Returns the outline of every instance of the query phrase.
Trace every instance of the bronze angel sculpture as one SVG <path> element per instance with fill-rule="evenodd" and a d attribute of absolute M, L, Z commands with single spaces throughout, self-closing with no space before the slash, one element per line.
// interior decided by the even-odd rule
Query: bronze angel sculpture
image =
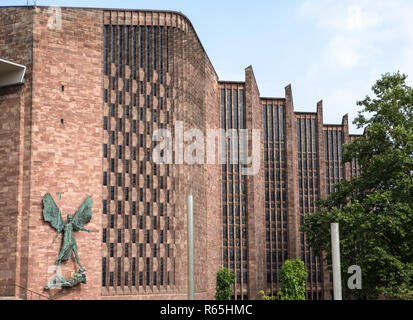
<path fill-rule="evenodd" d="M 91 231 L 82 227 L 92 219 L 92 200 L 90 196 L 86 199 L 73 216 L 71 214 L 67 215 L 67 222 L 63 221 L 60 210 L 49 193 L 43 197 L 43 217 L 45 221 L 50 223 L 52 227 L 57 230 L 58 234 L 62 232 L 64 233 L 61 248 L 56 260 L 57 267 L 63 262 L 68 260 L 72 257 L 72 251 L 75 255 L 76 261 L 80 268 L 79 272 L 83 273 L 86 269 L 80 264 L 79 258 L 77 250 L 77 246 L 73 232 L 80 230 L 89 232 Z"/>

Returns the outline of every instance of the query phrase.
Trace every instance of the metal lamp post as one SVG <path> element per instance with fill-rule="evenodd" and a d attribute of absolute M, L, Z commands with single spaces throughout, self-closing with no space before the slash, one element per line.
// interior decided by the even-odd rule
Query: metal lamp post
<path fill-rule="evenodd" d="M 340 256 L 339 233 L 339 223 L 331 223 L 331 238 L 332 256 L 333 278 L 334 300 L 342 300 L 341 276 L 341 267 Z"/>
<path fill-rule="evenodd" d="M 187 231 L 188 237 L 187 241 L 188 245 L 188 300 L 194 300 L 194 290 L 195 292 L 194 285 L 194 233 L 193 210 L 193 196 L 190 191 L 187 196 Z"/>

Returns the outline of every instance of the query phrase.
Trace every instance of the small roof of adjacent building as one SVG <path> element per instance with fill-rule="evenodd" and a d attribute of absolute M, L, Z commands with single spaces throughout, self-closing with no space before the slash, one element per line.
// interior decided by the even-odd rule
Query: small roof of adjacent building
<path fill-rule="evenodd" d="M 26 70 L 26 66 L 21 65 L 10 61 L 6 60 L 0 58 L 0 88 L 12 85 L 23 84 L 24 82 L 24 78 Z"/>

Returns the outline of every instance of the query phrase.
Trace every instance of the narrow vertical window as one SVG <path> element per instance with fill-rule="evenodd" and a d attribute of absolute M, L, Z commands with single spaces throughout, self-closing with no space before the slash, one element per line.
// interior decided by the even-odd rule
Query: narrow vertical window
<path fill-rule="evenodd" d="M 311 129 L 311 119 L 307 119 L 307 148 L 308 152 L 312 153 L 312 146 Z"/>
<path fill-rule="evenodd" d="M 246 113 L 244 97 L 244 90 L 240 90 L 240 98 L 239 96 L 240 102 L 240 128 L 242 129 L 246 129 Z"/>
<path fill-rule="evenodd" d="M 123 61 L 123 26 L 119 26 L 118 35 L 118 77 L 123 77 L 123 71 L 122 73 L 123 67 L 122 69 Z"/>
<path fill-rule="evenodd" d="M 118 91 L 118 104 L 122 104 L 122 91 Z"/>
<path fill-rule="evenodd" d="M 104 172 L 103 175 L 103 185 L 106 186 L 107 186 L 107 172 Z"/>
<path fill-rule="evenodd" d="M 115 44 L 116 30 L 116 26 L 112 26 L 111 35 L 111 59 L 112 63 L 115 63 Z"/>
<path fill-rule="evenodd" d="M 144 112 L 142 107 L 140 107 L 139 110 L 139 120 L 142 121 L 143 121 L 144 117 Z"/>
<path fill-rule="evenodd" d="M 313 152 L 317 152 L 317 126 L 316 121 L 314 118 L 312 121 L 312 134 L 313 148 Z"/>
<path fill-rule="evenodd" d="M 129 82 L 130 84 L 129 79 L 125 79 L 125 91 L 128 92 L 129 92 Z"/>
<path fill-rule="evenodd" d="M 234 118 L 234 128 L 237 129 L 239 128 L 238 123 L 238 90 L 233 90 L 233 100 Z"/>
<path fill-rule="evenodd" d="M 135 286 L 136 284 L 136 258 L 132 258 L 132 277 L 131 275 L 132 286 Z"/>
<path fill-rule="evenodd" d="M 157 27 L 153 27 L 153 69 L 156 70 L 157 68 L 157 34 L 158 29 Z"/>
<path fill-rule="evenodd" d="M 103 157 L 106 158 L 108 157 L 108 146 L 109 145 L 105 144 L 103 146 Z"/>
<path fill-rule="evenodd" d="M 232 129 L 233 128 L 232 121 L 232 98 L 231 89 L 228 89 L 227 92 L 227 113 L 228 129 Z"/>
<path fill-rule="evenodd" d="M 300 154 L 302 150 L 301 145 L 301 120 L 299 117 L 297 120 L 297 141 L 298 151 Z"/>
<path fill-rule="evenodd" d="M 107 75 L 108 75 L 108 56 L 109 52 L 108 33 L 109 26 L 105 25 L 104 28 L 104 74 Z"/>
<path fill-rule="evenodd" d="M 133 133 L 137 133 L 137 120 L 133 120 L 132 129 Z"/>
<path fill-rule="evenodd" d="M 148 258 L 146 258 L 146 285 L 150 285 L 150 259 Z"/>
<path fill-rule="evenodd" d="M 332 158 L 336 161 L 338 161 L 338 143 L 337 130 L 334 130 L 333 145 L 334 157 Z"/>
<path fill-rule="evenodd" d="M 284 141 L 284 107 L 282 106 L 280 106 L 280 140 L 283 141 Z"/>
<path fill-rule="evenodd" d="M 119 215 L 122 214 L 122 201 L 118 200 L 117 210 L 118 208 L 117 212 Z"/>
<path fill-rule="evenodd" d="M 340 162 L 339 165 L 341 165 L 342 157 L 342 131 L 339 131 L 338 136 L 338 161 Z"/>
<path fill-rule="evenodd" d="M 129 201 L 129 187 L 125 187 L 124 193 L 125 201 Z M 125 227 L 126 229 L 126 226 Z"/>
<path fill-rule="evenodd" d="M 164 27 L 160 26 L 159 29 L 160 30 L 159 35 L 159 51 L 160 59 L 159 57 L 160 77 L 160 82 L 162 85 L 163 81 L 163 43 Z"/>
<path fill-rule="evenodd" d="M 137 77 L 135 76 L 137 75 L 136 70 L 137 65 L 136 61 L 137 53 L 137 26 L 133 26 L 132 33 L 132 70 L 133 78 L 135 81 Z"/>
<path fill-rule="evenodd" d="M 164 260 L 162 257 L 160 260 L 160 285 L 163 285 L 164 271 Z"/>
<path fill-rule="evenodd" d="M 117 286 L 120 286 L 121 284 L 121 258 L 118 258 L 117 261 Z"/>
<path fill-rule="evenodd" d="M 273 112 L 274 110 L 274 120 L 273 118 L 274 124 L 275 142 L 278 142 L 279 140 L 279 118 L 278 109 L 279 109 L 278 105 L 274 105 Z"/>
<path fill-rule="evenodd" d="M 146 77 L 147 82 L 150 82 L 150 39 L 151 27 L 147 26 L 146 29 L 146 67 L 146 73 L 147 79 Z"/>
<path fill-rule="evenodd" d="M 115 159 L 113 158 L 111 158 L 110 166 L 111 168 L 111 172 L 115 172 Z"/>
<path fill-rule="evenodd" d="M 121 187 L 122 185 L 122 173 L 118 173 L 117 178 L 117 183 L 118 187 Z"/>
<path fill-rule="evenodd" d="M 267 125 L 267 105 L 265 104 L 264 103 L 262 108 L 263 116 L 263 125 L 264 137 L 264 141 L 267 142 L 268 142 Z"/>
<path fill-rule="evenodd" d="M 106 286 L 106 259 L 104 256 L 102 259 L 102 286 Z"/>
<path fill-rule="evenodd" d="M 169 27 L 167 27 L 166 30 L 166 72 L 169 72 Z"/>
<path fill-rule="evenodd" d="M 269 127 L 269 131 L 268 133 L 270 142 L 274 141 L 273 140 L 273 106 L 271 103 L 269 106 L 268 104 L 268 109 L 269 117 L 268 121 Z"/>
<path fill-rule="evenodd" d="M 141 26 L 139 28 L 139 60 L 140 68 L 143 68 L 143 28 L 145 27 Z"/>
<path fill-rule="evenodd" d="M 126 26 L 125 31 L 125 57 L 126 65 L 129 65 L 129 55 L 130 37 L 129 39 L 130 26 Z"/>
<path fill-rule="evenodd" d="M 221 89 L 221 125 L 223 129 L 226 129 L 226 117 L 225 94 L 225 89 Z"/>
<path fill-rule="evenodd" d="M 108 89 L 104 89 L 104 102 L 107 103 L 108 101 Z"/>
<path fill-rule="evenodd" d="M 305 119 L 302 119 L 301 124 L 301 132 L 302 148 L 302 152 L 306 153 L 307 152 L 306 135 L 306 131 L 305 126 L 306 124 Z"/>
<path fill-rule="evenodd" d="M 333 139 L 333 135 L 331 130 L 328 131 L 329 137 L 329 148 L 330 154 L 329 158 L 332 162 L 334 158 L 334 156 L 333 158 L 334 154 Z"/>
<path fill-rule="evenodd" d="M 110 272 L 110 276 L 109 285 L 113 287 L 114 285 L 114 276 L 113 272 Z"/>

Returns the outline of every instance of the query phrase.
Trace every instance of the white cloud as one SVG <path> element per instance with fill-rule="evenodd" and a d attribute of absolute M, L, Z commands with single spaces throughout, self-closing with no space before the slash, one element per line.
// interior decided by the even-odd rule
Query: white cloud
<path fill-rule="evenodd" d="M 341 122 L 342 113 L 349 113 L 351 123 L 360 107 L 356 106 L 356 101 L 363 99 L 376 79 L 386 72 L 394 72 L 398 70 L 409 75 L 409 84 L 413 84 L 413 1 L 401 0 L 344 0 L 340 1 L 330 0 L 304 0 L 298 8 L 297 15 L 300 20 L 308 21 L 314 25 L 322 42 L 320 47 L 315 49 L 318 53 L 300 81 L 302 83 L 310 83 L 317 88 L 317 94 L 324 98 L 325 104 L 325 120 L 329 122 Z"/>
<path fill-rule="evenodd" d="M 360 41 L 357 39 L 346 38 L 342 36 L 337 36 L 332 38 L 325 48 L 324 53 L 324 61 L 329 61 L 330 65 L 334 65 L 336 67 L 340 69 L 347 69 L 355 67 L 358 65 L 361 59 L 360 45 Z"/>
<path fill-rule="evenodd" d="M 380 20 L 377 14 L 373 12 L 366 12 L 361 6 L 357 5 L 350 5 L 347 10 L 347 26 L 348 30 L 366 30 L 370 28 L 374 27 L 380 24 Z"/>
<path fill-rule="evenodd" d="M 378 14 L 361 5 L 366 1 L 342 1 L 320 0 L 306 0 L 300 5 L 298 14 L 304 18 L 312 18 L 316 20 L 318 26 L 324 28 L 328 28 L 346 32 L 347 31 L 363 31 L 381 24 L 381 20 Z"/>
<path fill-rule="evenodd" d="M 331 54 L 330 62 L 344 68 L 353 68 L 366 62 L 365 60 L 371 60 L 387 50 L 400 50 L 398 60 L 402 64 L 410 65 L 407 60 L 412 60 L 405 53 L 410 52 L 413 47 L 413 2 L 405 0 L 361 0 L 357 1 L 353 0 L 338 1 L 328 0 L 306 0 L 299 6 L 298 15 L 301 19 L 313 21 L 321 32 L 326 35 L 329 39 L 321 49 L 323 53 L 322 60 L 326 59 L 325 54 Z M 389 45 L 393 43 L 397 43 L 397 48 Z"/>

